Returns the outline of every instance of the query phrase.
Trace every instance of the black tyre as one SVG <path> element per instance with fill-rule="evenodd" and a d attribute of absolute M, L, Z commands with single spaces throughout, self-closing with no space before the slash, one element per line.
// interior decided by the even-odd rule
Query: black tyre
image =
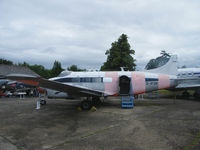
<path fill-rule="evenodd" d="M 182 93 L 182 97 L 185 98 L 189 98 L 190 96 L 190 94 L 186 91 Z"/>
<path fill-rule="evenodd" d="M 46 105 L 46 100 L 41 100 L 40 103 L 42 105 Z"/>
<path fill-rule="evenodd" d="M 93 97 L 92 100 L 92 104 L 95 106 L 100 106 L 102 104 L 102 100 L 101 102 L 100 97 Z"/>
<path fill-rule="evenodd" d="M 200 98 L 200 94 L 196 92 L 193 94 L 193 96 L 195 99 L 199 99 Z"/>
<path fill-rule="evenodd" d="M 91 109 L 92 105 L 91 101 L 87 100 L 85 100 L 81 102 L 81 107 L 83 110 L 87 110 Z"/>

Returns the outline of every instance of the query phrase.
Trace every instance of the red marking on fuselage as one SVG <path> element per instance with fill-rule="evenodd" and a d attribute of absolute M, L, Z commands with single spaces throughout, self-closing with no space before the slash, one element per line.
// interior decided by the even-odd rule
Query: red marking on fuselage
<path fill-rule="evenodd" d="M 144 73 L 137 72 L 133 72 L 131 75 L 132 80 L 131 81 L 133 92 L 133 94 L 140 94 L 145 92 L 145 77 Z"/>
<path fill-rule="evenodd" d="M 165 75 L 161 74 L 159 75 L 158 76 L 158 89 L 163 89 L 171 87 L 170 86 L 170 79 L 169 75 Z"/>
<path fill-rule="evenodd" d="M 143 92 L 139 92 L 135 93 L 134 91 L 134 95 L 142 94 L 146 92 L 145 91 Z"/>
<path fill-rule="evenodd" d="M 17 80 L 17 81 L 27 84 L 35 86 L 38 86 L 39 82 L 34 81 L 30 80 Z"/>
<path fill-rule="evenodd" d="M 172 86 L 168 86 L 170 87 L 161 88 L 158 90 L 167 89 L 171 87 Z"/>
<path fill-rule="evenodd" d="M 106 94 L 111 95 L 116 95 L 114 94 L 118 93 L 118 85 L 119 87 L 118 82 L 119 82 L 118 79 L 119 81 L 118 74 L 117 72 L 105 72 L 105 77 L 108 78 L 112 78 L 112 82 L 108 83 L 105 83 L 104 88 Z"/>

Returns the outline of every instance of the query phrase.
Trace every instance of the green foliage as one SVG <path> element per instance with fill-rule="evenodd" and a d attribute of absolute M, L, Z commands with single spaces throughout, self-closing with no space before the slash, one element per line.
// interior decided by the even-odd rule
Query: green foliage
<path fill-rule="evenodd" d="M 6 60 L 2 58 L 0 60 L 0 64 L 13 65 L 13 62 L 8 60 Z"/>
<path fill-rule="evenodd" d="M 25 62 L 21 63 L 18 63 L 18 67 L 19 66 L 29 67 L 29 64 Z"/>
<path fill-rule="evenodd" d="M 86 69 L 81 69 L 76 66 L 78 65 L 71 65 L 71 66 L 67 68 L 67 70 L 72 71 L 86 71 Z"/>
<path fill-rule="evenodd" d="M 61 66 L 60 62 L 56 61 L 55 61 L 53 66 L 52 69 L 46 69 L 44 66 L 35 64 L 36 65 L 29 65 L 29 64 L 25 62 L 21 64 L 22 63 L 17 64 L 20 66 L 24 66 L 29 68 L 33 71 L 39 75 L 44 78 L 48 78 L 46 79 L 50 78 L 55 77 L 59 75 L 61 71 L 63 71 L 62 67 Z"/>
<path fill-rule="evenodd" d="M 123 34 L 119 37 L 118 41 L 116 41 L 111 44 L 111 48 L 108 50 L 107 50 L 105 54 L 107 55 L 107 60 L 108 61 L 104 62 L 103 66 L 101 66 L 101 71 L 120 71 L 120 67 L 125 67 L 129 70 L 131 71 L 135 70 L 135 65 L 136 67 L 135 60 L 131 55 L 134 55 L 135 53 L 135 51 L 131 49 L 129 42 L 128 44 L 128 39 L 127 35 Z"/>
<path fill-rule="evenodd" d="M 200 132 L 199 131 L 196 131 L 192 137 L 193 137 L 192 141 L 186 147 L 184 147 L 184 150 L 191 150 L 191 149 L 196 149 L 195 147 L 199 144 L 199 141 L 200 141 Z M 197 149 L 198 149 L 198 148 Z"/>
<path fill-rule="evenodd" d="M 56 61 L 55 61 L 52 69 L 51 70 L 51 77 L 55 77 L 59 75 L 64 69 L 62 69 L 61 64 L 60 62 Z"/>
<path fill-rule="evenodd" d="M 165 57 L 168 58 L 172 56 L 164 50 L 161 50 L 160 55 L 163 57 Z"/>
<path fill-rule="evenodd" d="M 15 65 L 22 66 L 26 67 L 30 69 L 42 77 L 47 79 L 50 78 L 58 76 L 64 69 L 62 67 L 60 62 L 55 60 L 53 65 L 52 69 L 46 69 L 44 66 L 35 64 L 36 65 L 30 65 L 26 62 L 15 64 Z M 86 71 L 86 69 L 81 69 L 76 66 L 78 65 L 73 65 L 67 68 L 70 71 Z M 0 64 L 2 64 L 13 65 L 13 62 L 8 60 L 2 59 L 0 59 Z"/>
<path fill-rule="evenodd" d="M 28 67 L 36 73 L 40 75 L 41 77 L 46 78 L 47 78 L 47 79 L 52 77 L 51 74 L 51 70 L 45 69 L 45 67 L 44 66 L 35 64 L 36 65 L 29 65 Z"/>
<path fill-rule="evenodd" d="M 22 66 L 26 67 L 30 69 L 42 77 L 48 79 L 48 78 L 57 77 L 64 69 L 62 67 L 60 62 L 55 60 L 53 65 L 52 69 L 46 69 L 44 66 L 35 64 L 36 65 L 31 65 L 26 62 L 16 64 L 14 65 Z M 81 69 L 76 66 L 78 65 L 73 65 L 67 68 L 70 71 L 86 71 L 86 69 Z M 0 64 L 6 64 L 13 65 L 13 62 L 9 61 L 10 60 L 0 59 Z"/>
<path fill-rule="evenodd" d="M 151 59 L 147 64 L 145 68 L 146 69 L 148 70 L 160 67 L 164 65 L 168 62 L 170 57 L 172 56 L 164 50 L 161 50 L 161 56 L 160 56 L 155 59 Z"/>

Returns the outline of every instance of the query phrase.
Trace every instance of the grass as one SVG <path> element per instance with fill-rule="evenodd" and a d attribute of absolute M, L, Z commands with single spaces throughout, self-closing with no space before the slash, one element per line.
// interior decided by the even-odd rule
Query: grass
<path fill-rule="evenodd" d="M 190 150 L 200 142 L 200 133 L 199 131 L 197 135 L 196 133 L 196 135 L 193 139 L 184 149 L 185 150 Z"/>
<path fill-rule="evenodd" d="M 176 91 L 162 90 L 157 91 L 160 93 L 158 94 L 165 95 L 175 95 L 173 94 L 179 95 L 180 93 L 180 95 L 185 91 L 183 90 Z M 187 90 L 187 92 L 191 95 L 195 94 L 194 93 L 194 90 Z"/>

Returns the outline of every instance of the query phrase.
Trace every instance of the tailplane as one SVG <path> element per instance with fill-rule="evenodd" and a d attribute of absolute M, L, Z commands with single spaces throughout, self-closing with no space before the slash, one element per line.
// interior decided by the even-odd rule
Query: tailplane
<path fill-rule="evenodd" d="M 169 60 L 166 64 L 158 68 L 147 70 L 146 70 L 147 72 L 156 73 L 167 74 L 172 75 L 176 75 L 178 74 L 178 70 L 177 68 L 178 64 L 177 59 L 177 55 L 172 55 Z"/>

